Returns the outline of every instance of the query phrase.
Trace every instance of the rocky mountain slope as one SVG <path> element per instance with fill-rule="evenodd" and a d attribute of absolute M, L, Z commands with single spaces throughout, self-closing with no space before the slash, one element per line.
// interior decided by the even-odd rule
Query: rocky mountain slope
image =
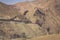
<path fill-rule="evenodd" d="M 59 2 L 59 0 L 49 0 L 47 1 L 48 0 L 42 1 L 42 0 L 34 1 L 32 2 L 31 3 L 29 2 L 28 3 L 26 2 L 26 3 L 18 3 L 14 5 L 14 8 L 16 8 L 17 10 L 19 10 L 20 13 L 21 13 L 22 15 L 25 15 L 26 18 L 29 19 L 32 23 L 38 24 L 40 27 L 43 27 L 44 29 L 48 29 L 50 33 L 58 33 L 60 30 L 59 29 L 60 27 L 59 26 L 60 26 L 60 15 L 59 14 L 60 13 L 60 10 L 59 10 L 60 9 L 59 4 L 60 4 Z M 24 4 L 26 4 L 25 6 Z M 39 4 L 38 3 L 39 3 Z M 20 5 L 21 4 L 21 5 Z M 26 7 L 25 7 L 26 6 Z M 56 6 L 57 6 L 57 7 Z M 20 9 L 20 10 L 19 9 Z M 51 26 L 52 25 L 52 26 Z"/>
<path fill-rule="evenodd" d="M 46 40 L 50 39 L 49 37 L 51 36 L 44 37 L 47 35 L 53 35 L 50 37 L 54 39 L 51 39 L 51 40 L 55 39 L 53 38 L 57 36 L 54 36 L 54 34 L 59 35 L 60 33 L 60 13 L 59 15 L 60 11 L 60 1 L 58 0 L 43 0 L 45 1 L 41 0 L 35 0 L 37 1 L 27 2 L 23 2 L 17 3 L 13 5 L 7 5 L 3 3 L 0 2 L 0 39 L 3 40 L 45 40 L 46 37 Z M 58 36 L 56 39 L 60 40 Z M 39 38 L 36 38 L 37 37 Z M 41 37 L 43 38 L 40 38 Z"/>
<path fill-rule="evenodd" d="M 1 2 L 0 3 L 0 18 L 9 19 L 14 17 L 19 13 L 15 10 L 17 9 L 12 8 L 5 4 Z M 16 13 L 17 13 L 17 14 L 16 15 Z M 14 16 L 13 17 L 13 15 L 14 15 Z"/>

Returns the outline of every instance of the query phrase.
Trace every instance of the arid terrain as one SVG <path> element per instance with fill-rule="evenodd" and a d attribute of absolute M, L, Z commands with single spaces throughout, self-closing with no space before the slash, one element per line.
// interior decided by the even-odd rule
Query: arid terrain
<path fill-rule="evenodd" d="M 60 0 L 33 0 L 35 1 L 27 2 L 19 2 L 15 4 L 11 5 L 3 4 L 5 3 L 0 2 L 0 40 L 60 40 Z"/>

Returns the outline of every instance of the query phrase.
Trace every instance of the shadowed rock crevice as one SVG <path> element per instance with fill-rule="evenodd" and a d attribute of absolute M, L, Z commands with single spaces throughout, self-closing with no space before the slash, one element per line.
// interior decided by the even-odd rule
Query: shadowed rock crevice
<path fill-rule="evenodd" d="M 35 16 L 39 17 L 38 18 L 36 21 L 36 24 L 40 25 L 41 28 L 45 20 L 45 15 L 41 10 L 37 9 L 34 15 Z"/>
<path fill-rule="evenodd" d="M 24 13 L 25 16 L 29 11 L 27 9 Z"/>

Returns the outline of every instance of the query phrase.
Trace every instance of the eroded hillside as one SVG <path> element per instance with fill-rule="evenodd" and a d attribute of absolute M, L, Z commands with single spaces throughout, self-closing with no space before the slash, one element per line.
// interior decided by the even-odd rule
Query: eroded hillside
<path fill-rule="evenodd" d="M 56 38 L 57 37 L 53 34 L 59 35 L 60 34 L 60 13 L 59 15 L 60 11 L 60 1 L 58 0 L 34 0 L 36 1 L 28 2 L 23 2 L 17 3 L 13 5 L 10 5 L 10 6 L 0 2 L 0 39 L 3 40 L 47 40 L 51 38 L 51 40 L 54 40 L 54 37 L 57 39 L 60 40 L 59 37 L 59 36 Z M 49 36 L 45 36 L 47 35 L 51 35 L 51 37 Z M 43 38 L 40 38 L 41 37 Z"/>

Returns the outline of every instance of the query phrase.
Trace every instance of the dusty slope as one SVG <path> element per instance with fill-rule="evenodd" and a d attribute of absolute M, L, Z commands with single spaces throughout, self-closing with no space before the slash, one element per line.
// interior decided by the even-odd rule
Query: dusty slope
<path fill-rule="evenodd" d="M 56 34 L 58 35 L 55 34 L 53 35 L 47 35 L 39 37 L 33 38 L 30 40 L 60 40 L 60 34 Z"/>
<path fill-rule="evenodd" d="M 49 34 L 47 35 L 52 34 L 59 34 L 60 32 L 60 13 L 59 15 L 60 11 L 60 9 L 59 11 L 60 7 L 59 7 L 60 1 L 58 0 L 50 0 L 46 1 L 40 0 L 41 1 L 37 1 L 26 3 L 27 2 L 19 3 L 16 4 L 12 6 L 14 7 L 11 7 L 5 4 L 1 3 L 0 6 L 1 7 L 0 10 L 1 8 L 0 12 L 0 16 L 3 16 L 4 17 L 3 20 L 4 18 L 7 19 L 11 18 L 13 19 L 9 20 L 6 21 L 6 20 L 1 21 L 0 19 L 0 28 L 1 26 L 0 33 L 0 37 L 1 35 L 3 39 L 7 40 L 12 39 L 13 40 L 17 38 L 22 38 L 22 39 L 26 38 L 24 39 L 30 38 L 31 39 L 32 37 L 32 40 L 34 39 L 35 40 L 35 39 L 36 38 L 36 40 L 40 40 L 40 39 L 44 40 L 45 39 L 42 39 L 46 37 L 44 35 L 45 35 Z M 57 38 L 56 35 L 51 35 L 51 36 L 51 40 L 54 40 L 52 38 L 55 38 L 55 36 L 57 40 L 58 39 L 59 40 L 58 36 Z M 45 37 L 40 38 L 39 38 L 42 34 L 43 37 L 44 36 Z M 45 38 L 49 37 L 48 39 L 46 40 L 50 39 L 50 37 L 50 36 L 48 36 Z M 17 9 L 15 12 L 14 8 Z M 20 12 L 19 14 L 17 13 Z M 16 17 L 14 18 L 11 17 Z M 36 37 L 38 37 L 37 39 Z M 23 15 L 20 15 L 21 14 Z"/>

